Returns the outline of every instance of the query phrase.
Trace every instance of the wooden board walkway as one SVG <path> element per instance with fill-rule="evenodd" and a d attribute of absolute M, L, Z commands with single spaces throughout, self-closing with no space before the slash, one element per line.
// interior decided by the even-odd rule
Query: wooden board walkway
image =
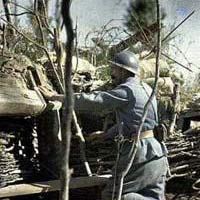
<path fill-rule="evenodd" d="M 32 194 L 44 193 L 49 192 L 56 191 L 60 190 L 60 181 L 58 180 L 51 180 L 53 181 L 40 182 L 25 184 L 21 184 L 11 185 L 6 187 L 0 188 L 0 198 L 5 197 L 9 197 L 25 195 Z M 72 178 L 70 182 L 70 189 L 74 189 L 88 187 L 100 186 L 105 185 L 108 180 L 108 177 L 99 177 L 96 176 L 92 177 L 80 177 Z"/>

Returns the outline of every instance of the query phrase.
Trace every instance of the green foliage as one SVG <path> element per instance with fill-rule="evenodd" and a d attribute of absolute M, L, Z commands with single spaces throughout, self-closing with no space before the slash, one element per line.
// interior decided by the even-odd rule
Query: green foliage
<path fill-rule="evenodd" d="M 152 25 L 156 23 L 156 1 L 154 0 L 131 0 L 130 3 L 130 5 L 127 11 L 128 13 L 126 17 L 127 17 L 127 20 L 125 24 L 129 30 L 130 31 L 135 32 L 140 29 L 139 25 L 140 26 L 144 29 L 145 29 L 151 25 Z M 166 15 L 163 9 L 161 9 L 161 19 L 164 19 Z"/>

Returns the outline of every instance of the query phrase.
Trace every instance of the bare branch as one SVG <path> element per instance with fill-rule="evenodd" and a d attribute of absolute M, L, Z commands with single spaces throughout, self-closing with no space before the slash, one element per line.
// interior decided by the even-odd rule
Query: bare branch
<path fill-rule="evenodd" d="M 137 25 L 141 31 L 144 37 L 148 43 L 150 43 L 149 39 L 144 31 L 144 30 L 135 16 L 133 12 L 132 14 L 131 14 L 136 22 Z"/>
<path fill-rule="evenodd" d="M 62 66 L 61 61 L 62 60 L 63 48 L 59 39 L 60 35 L 59 29 L 55 28 L 54 31 L 54 46 L 56 54 L 56 59 L 57 57 L 56 61 L 57 63 L 58 73 L 61 79 L 62 84 L 64 85 L 64 75 Z"/>
<path fill-rule="evenodd" d="M 2 56 L 4 56 L 4 54 L 6 47 L 6 26 L 4 23 L 3 28 L 3 45 L 2 52 Z"/>
<path fill-rule="evenodd" d="M 187 63 L 189 67 L 190 66 L 191 68 L 191 64 L 192 64 L 189 60 L 186 55 L 178 46 L 171 44 L 170 45 L 176 49 L 177 49 L 177 50 L 183 57 Z"/>
<path fill-rule="evenodd" d="M 84 163 L 88 176 L 92 176 L 92 173 L 88 162 L 87 161 L 85 150 L 85 140 L 80 127 L 78 123 L 75 111 L 73 111 L 73 120 L 76 130 L 76 135 L 79 139 L 80 146 L 81 158 L 83 163 Z"/>
<path fill-rule="evenodd" d="M 36 1 L 34 1 L 34 10 L 29 9 L 23 6 L 18 4 L 15 2 L 9 1 L 9 3 L 14 5 L 27 11 L 31 13 L 36 16 L 36 20 L 38 21 L 38 18 L 44 18 L 45 24 L 44 22 L 45 27 L 49 33 L 53 36 L 54 36 L 54 34 L 51 30 L 47 20 L 45 16 L 39 13 L 40 14 L 36 14 L 36 10 L 35 12 L 36 8 Z"/>
<path fill-rule="evenodd" d="M 187 20 L 195 13 L 195 10 L 193 11 L 185 18 L 173 29 L 162 39 L 162 42 L 166 41 L 173 32 L 174 32 Z"/>
<path fill-rule="evenodd" d="M 196 12 L 194 11 L 192 12 L 185 18 L 173 29 L 163 38 L 161 42 L 163 43 L 164 42 L 168 39 L 170 35 L 174 32 L 186 21 Z M 145 57 L 148 57 L 151 53 L 155 52 L 156 48 L 155 45 L 152 49 Z"/>
<path fill-rule="evenodd" d="M 47 6 L 49 5 L 46 5 L 45 0 L 41 0 L 42 2 L 43 7 L 44 11 L 44 15 L 42 15 L 42 16 L 44 20 L 44 25 L 49 28 L 50 27 L 48 21 L 48 17 Z"/>
<path fill-rule="evenodd" d="M 42 45 L 46 44 L 44 42 L 44 34 L 43 34 L 41 22 L 37 14 L 33 12 L 31 12 L 27 11 L 29 12 L 15 13 L 17 14 L 13 13 L 8 14 L 11 16 L 20 16 L 26 14 L 30 14 L 35 16 L 39 26 L 40 33 L 42 40 Z M 2 17 L 5 15 L 0 16 Z"/>
<path fill-rule="evenodd" d="M 184 68 L 191 72 L 194 72 L 192 70 L 179 62 L 172 58 L 166 54 L 162 52 L 161 54 L 167 58 L 168 59 L 179 65 Z"/>
<path fill-rule="evenodd" d="M 10 15 L 8 14 L 10 14 L 10 10 L 9 3 L 7 0 L 3 0 L 3 4 L 6 15 L 6 17 L 7 21 L 11 23 L 12 22 L 11 19 Z"/>
<path fill-rule="evenodd" d="M 50 63 L 53 70 L 55 76 L 58 83 L 59 88 L 63 93 L 64 89 L 60 79 L 60 77 L 59 77 L 54 65 L 53 61 L 50 56 L 47 48 L 39 44 L 27 36 L 22 32 L 18 30 L 15 26 L 4 19 L 5 18 L 0 17 L 1 21 L 2 20 L 8 24 L 17 32 L 21 35 L 27 40 L 32 43 L 36 46 L 44 51 Z"/>
<path fill-rule="evenodd" d="M 29 12 L 24 12 L 20 13 L 11 13 L 8 15 L 13 16 L 20 16 L 26 14 L 32 14 Z M 5 15 L 1 15 L 1 17 L 7 16 Z"/>

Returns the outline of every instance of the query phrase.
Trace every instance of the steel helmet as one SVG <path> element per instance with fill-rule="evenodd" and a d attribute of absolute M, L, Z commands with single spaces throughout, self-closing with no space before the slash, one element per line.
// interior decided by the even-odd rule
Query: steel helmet
<path fill-rule="evenodd" d="M 115 54 L 113 59 L 110 61 L 108 62 L 116 66 L 120 67 L 129 71 L 133 73 L 133 74 L 137 74 L 138 65 L 138 61 L 136 57 L 135 58 L 135 54 L 129 51 L 123 51 Z"/>

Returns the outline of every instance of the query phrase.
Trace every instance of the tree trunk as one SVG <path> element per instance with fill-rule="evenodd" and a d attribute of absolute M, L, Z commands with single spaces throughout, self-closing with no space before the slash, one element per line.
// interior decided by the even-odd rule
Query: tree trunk
<path fill-rule="evenodd" d="M 62 113 L 62 129 L 61 133 L 62 137 L 62 157 L 63 155 L 60 178 L 61 182 L 61 188 L 60 199 L 63 200 L 68 200 L 69 198 L 69 187 L 70 175 L 71 175 L 69 167 L 70 144 L 71 142 L 71 127 L 73 108 L 73 92 L 71 80 L 72 68 L 72 64 L 73 44 L 74 36 L 71 17 L 70 16 L 70 0 L 63 0 L 62 3 L 62 7 L 61 11 L 65 28 L 66 28 L 67 38 L 67 43 L 65 47 L 66 54 L 67 56 L 65 62 L 64 76 L 65 88 L 65 95 Z"/>
<path fill-rule="evenodd" d="M 12 23 L 12 21 L 10 13 L 11 13 L 10 8 L 8 1 L 9 0 L 3 0 L 3 5 L 5 13 L 6 19 L 9 23 Z M 3 30 L 6 32 L 6 38 L 9 38 L 9 41 L 12 41 L 11 37 L 12 38 L 14 34 L 14 30 L 10 27 L 7 27 L 7 30 Z M 7 42 L 7 47 L 9 48 L 10 45 L 8 41 Z"/>

